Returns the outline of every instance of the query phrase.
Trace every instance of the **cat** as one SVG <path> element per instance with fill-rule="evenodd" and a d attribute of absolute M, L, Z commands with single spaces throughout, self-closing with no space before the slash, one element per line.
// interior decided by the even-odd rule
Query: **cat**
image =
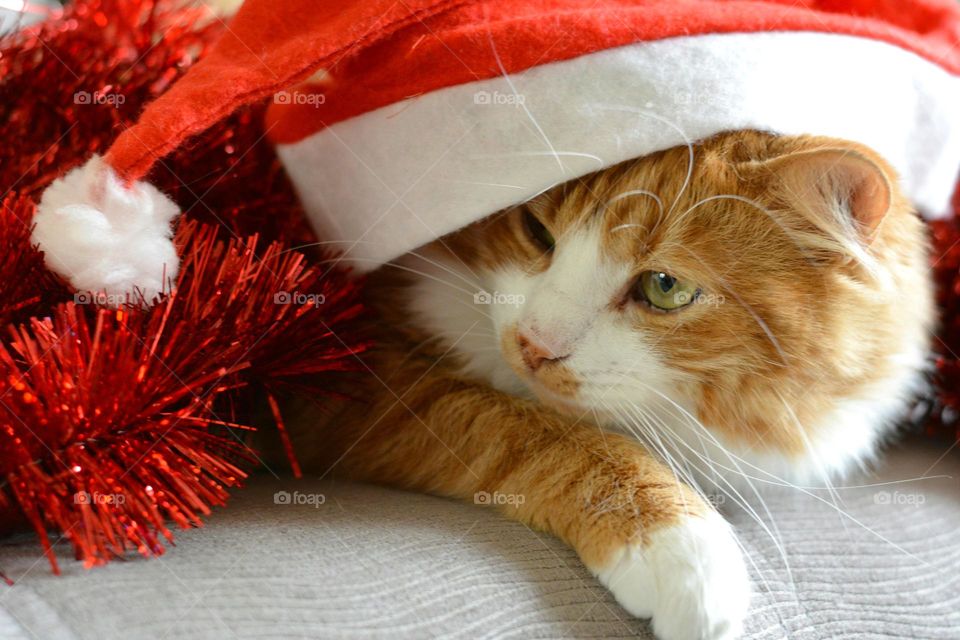
<path fill-rule="evenodd" d="M 752 591 L 746 563 L 732 529 L 708 498 L 715 493 L 737 496 L 748 484 L 809 484 L 845 474 L 868 461 L 890 433 L 923 380 L 933 309 L 924 225 L 900 191 L 894 171 L 874 150 L 840 139 L 735 131 L 627 162 L 569 182 L 440 239 L 372 273 L 366 287 L 378 347 L 364 359 L 363 404 L 351 404 L 322 428 L 312 425 L 298 451 L 317 470 L 469 501 L 491 503 L 507 516 L 563 539 L 630 614 L 650 619 L 660 640 L 734 638 L 740 634 Z"/>

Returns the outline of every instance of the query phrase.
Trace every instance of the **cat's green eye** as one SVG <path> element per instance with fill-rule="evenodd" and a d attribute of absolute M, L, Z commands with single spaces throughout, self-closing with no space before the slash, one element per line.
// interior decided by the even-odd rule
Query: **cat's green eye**
<path fill-rule="evenodd" d="M 544 251 L 552 251 L 555 245 L 555 240 L 552 234 L 538 218 L 529 212 L 524 212 L 523 219 L 525 229 L 530 238 Z"/>
<path fill-rule="evenodd" d="M 700 293 L 698 287 L 693 283 L 682 280 L 664 272 L 654 271 L 648 271 L 641 274 L 635 286 L 634 295 L 654 308 L 665 311 L 672 311 L 692 304 Z"/>

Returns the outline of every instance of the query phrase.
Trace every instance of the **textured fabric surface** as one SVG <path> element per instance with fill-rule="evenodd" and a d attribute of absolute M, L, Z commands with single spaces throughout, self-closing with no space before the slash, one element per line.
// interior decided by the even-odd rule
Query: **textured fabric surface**
<path fill-rule="evenodd" d="M 504 519 L 487 509 L 431 497 L 353 484 L 259 478 L 237 495 L 229 508 L 213 516 L 205 529 L 179 533 L 177 546 L 161 559 L 120 562 L 88 572 L 65 558 L 63 577 L 52 576 L 34 541 L 24 535 L 0 544 L 0 567 L 18 584 L 0 587 L 0 639 L 9 640 L 188 638 L 602 638 L 650 637 L 645 622 L 630 619 L 559 541 Z M 746 633 L 749 639 L 919 638 L 960 639 L 960 449 L 951 452 L 912 445 L 891 455 L 873 474 L 852 481 L 835 492 L 841 515 L 827 492 L 788 491 L 766 499 L 777 532 L 772 537 L 743 513 L 731 513 L 754 563 L 755 594 Z M 277 491 L 289 492 L 289 504 L 275 504 Z M 787 573 L 778 546 L 784 550 L 791 569 Z"/>

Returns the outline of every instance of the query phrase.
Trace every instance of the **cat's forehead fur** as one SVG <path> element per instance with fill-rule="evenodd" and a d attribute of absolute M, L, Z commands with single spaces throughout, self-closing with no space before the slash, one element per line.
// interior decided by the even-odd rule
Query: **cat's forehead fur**
<path fill-rule="evenodd" d="M 525 204 L 459 231 L 430 249 L 452 268 L 479 277 L 484 288 L 517 294 L 526 301 L 513 307 L 480 309 L 498 338 L 503 358 L 543 400 L 556 399 L 561 410 L 595 410 L 631 400 L 608 390 L 636 378 L 636 389 L 648 387 L 685 408 L 729 446 L 761 455 L 794 456 L 844 440 L 831 429 L 846 429 L 869 441 L 850 456 L 863 456 L 915 388 L 924 356 L 931 311 L 923 225 L 897 190 L 894 172 L 870 150 L 833 140 L 779 137 L 755 132 L 733 132 L 711 139 L 691 148 L 672 149 L 561 185 Z M 889 212 L 869 238 L 846 238 L 801 214 L 804 203 L 821 195 L 787 187 L 776 171 L 763 170 L 765 160 L 827 146 L 848 145 L 851 153 L 867 155 L 885 174 L 894 192 Z M 549 324 L 552 332 L 566 322 L 579 322 L 573 357 L 538 374 L 523 373 L 515 345 L 516 337 L 529 323 Z M 640 274 L 649 270 L 665 272 L 698 284 L 702 301 L 673 313 L 658 313 L 627 302 L 625 295 Z M 550 254 L 530 242 L 522 220 L 530 212 L 544 223 L 558 243 Z M 849 412 L 877 425 L 839 425 Z M 464 359 L 476 356 L 467 348 L 454 348 Z M 637 391 L 636 402 L 649 402 L 649 394 Z"/>

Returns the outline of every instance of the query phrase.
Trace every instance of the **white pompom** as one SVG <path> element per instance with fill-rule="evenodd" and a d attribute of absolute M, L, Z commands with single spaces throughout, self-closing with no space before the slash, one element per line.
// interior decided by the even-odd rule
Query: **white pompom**
<path fill-rule="evenodd" d="M 98 155 L 85 164 L 53 182 L 44 192 L 34 219 L 35 224 L 32 239 L 44 253 L 47 266 L 68 280 L 76 290 L 105 293 L 109 302 L 115 305 L 127 299 L 138 300 L 140 293 L 148 303 L 168 287 L 178 270 L 178 259 L 172 239 L 172 222 L 180 210 L 171 200 L 150 184 L 138 181 L 128 187 Z"/>

